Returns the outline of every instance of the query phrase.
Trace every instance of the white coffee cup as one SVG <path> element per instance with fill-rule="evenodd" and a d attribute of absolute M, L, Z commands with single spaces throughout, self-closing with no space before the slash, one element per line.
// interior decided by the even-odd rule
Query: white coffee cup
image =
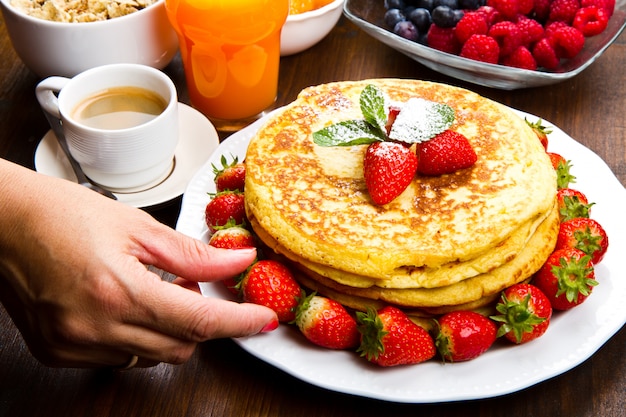
<path fill-rule="evenodd" d="M 173 167 L 175 149 L 178 142 L 178 100 L 175 86 L 169 77 L 159 70 L 147 66 L 135 64 L 112 64 L 89 69 L 71 78 L 53 76 L 45 79 L 36 86 L 36 96 L 43 110 L 60 119 L 70 152 L 90 179 L 101 186 L 120 192 L 150 187 L 157 184 L 168 176 Z"/>

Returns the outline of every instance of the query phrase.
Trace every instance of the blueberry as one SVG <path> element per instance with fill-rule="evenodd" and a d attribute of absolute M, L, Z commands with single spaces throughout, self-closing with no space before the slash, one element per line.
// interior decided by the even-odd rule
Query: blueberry
<path fill-rule="evenodd" d="M 432 15 L 432 22 L 438 26 L 442 28 L 450 28 L 456 25 L 455 15 L 454 10 L 447 6 L 438 6 L 433 10 Z"/>
<path fill-rule="evenodd" d="M 403 0 L 385 0 L 385 8 L 388 9 L 403 9 L 405 6 L 405 1 Z"/>
<path fill-rule="evenodd" d="M 424 8 L 430 11 L 434 10 L 433 9 L 434 0 L 418 0 L 416 6 L 419 8 Z"/>
<path fill-rule="evenodd" d="M 455 10 L 459 8 L 458 0 L 434 0 L 433 7 L 436 8 L 439 6 L 446 6 L 453 10 Z"/>
<path fill-rule="evenodd" d="M 405 21 L 406 19 L 405 15 L 398 9 L 390 9 L 385 13 L 384 18 L 385 24 L 390 28 L 394 28 L 398 22 Z"/>
<path fill-rule="evenodd" d="M 430 13 L 427 9 L 423 8 L 418 8 L 412 11 L 408 16 L 409 20 L 414 24 L 420 33 L 426 32 L 430 26 L 432 22 Z"/>
<path fill-rule="evenodd" d="M 406 39 L 413 41 L 417 41 L 418 37 L 418 31 L 412 22 L 408 21 L 399 21 L 395 26 L 393 30 L 395 34 L 396 34 Z"/>
<path fill-rule="evenodd" d="M 465 13 L 465 11 L 461 9 L 458 9 L 453 11 L 454 13 L 454 27 L 461 20 Z"/>

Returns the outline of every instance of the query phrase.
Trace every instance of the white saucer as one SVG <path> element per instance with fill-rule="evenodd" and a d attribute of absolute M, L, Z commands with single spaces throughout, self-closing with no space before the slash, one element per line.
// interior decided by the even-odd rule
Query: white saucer
<path fill-rule="evenodd" d="M 173 169 L 169 176 L 158 184 L 150 188 L 134 192 L 114 193 L 120 202 L 136 207 L 147 207 L 157 205 L 171 200 L 183 194 L 188 183 L 196 172 L 206 161 L 218 146 L 219 142 L 218 135 L 213 125 L 204 115 L 187 105 L 179 102 L 179 142 L 175 152 L 175 161 Z M 48 131 L 39 144 L 36 150 L 34 164 L 37 171 L 44 174 L 76 182 L 76 178 L 67 159 L 60 148 L 52 131 Z"/>

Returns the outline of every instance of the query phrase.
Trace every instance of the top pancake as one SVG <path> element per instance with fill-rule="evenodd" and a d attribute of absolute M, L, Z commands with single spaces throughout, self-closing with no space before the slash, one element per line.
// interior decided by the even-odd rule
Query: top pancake
<path fill-rule="evenodd" d="M 247 172 L 245 189 L 248 214 L 279 244 L 298 256 L 311 262 L 363 276 L 384 279 L 415 268 L 436 268 L 451 263 L 463 263 L 486 254 L 527 225 L 546 215 L 553 206 L 556 186 L 555 173 L 543 147 L 525 122 L 506 107 L 464 89 L 428 82 L 391 79 L 326 84 L 305 89 L 294 102 L 273 116 L 251 140 L 246 157 Z M 359 94 L 367 84 L 377 85 L 392 101 L 405 102 L 412 96 L 447 104 L 455 110 L 455 121 L 450 129 L 465 134 L 479 157 L 474 167 L 437 177 L 417 176 L 403 194 L 384 207 L 373 204 L 368 194 L 363 177 L 363 161 L 366 145 L 343 147 L 321 147 L 313 143 L 312 133 L 336 122 L 362 118 L 359 102 Z M 492 260 L 494 265 L 506 263 L 512 254 L 501 250 L 501 259 Z"/>

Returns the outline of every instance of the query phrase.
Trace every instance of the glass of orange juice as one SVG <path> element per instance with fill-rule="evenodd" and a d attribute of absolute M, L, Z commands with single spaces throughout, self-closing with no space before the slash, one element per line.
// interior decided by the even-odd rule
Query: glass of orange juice
<path fill-rule="evenodd" d="M 280 53 L 280 32 L 289 12 L 289 0 L 165 0 L 166 8 L 169 19 L 178 35 L 180 48 L 191 104 L 209 118 L 219 131 L 237 131 L 260 117 L 274 105 L 277 93 Z"/>

